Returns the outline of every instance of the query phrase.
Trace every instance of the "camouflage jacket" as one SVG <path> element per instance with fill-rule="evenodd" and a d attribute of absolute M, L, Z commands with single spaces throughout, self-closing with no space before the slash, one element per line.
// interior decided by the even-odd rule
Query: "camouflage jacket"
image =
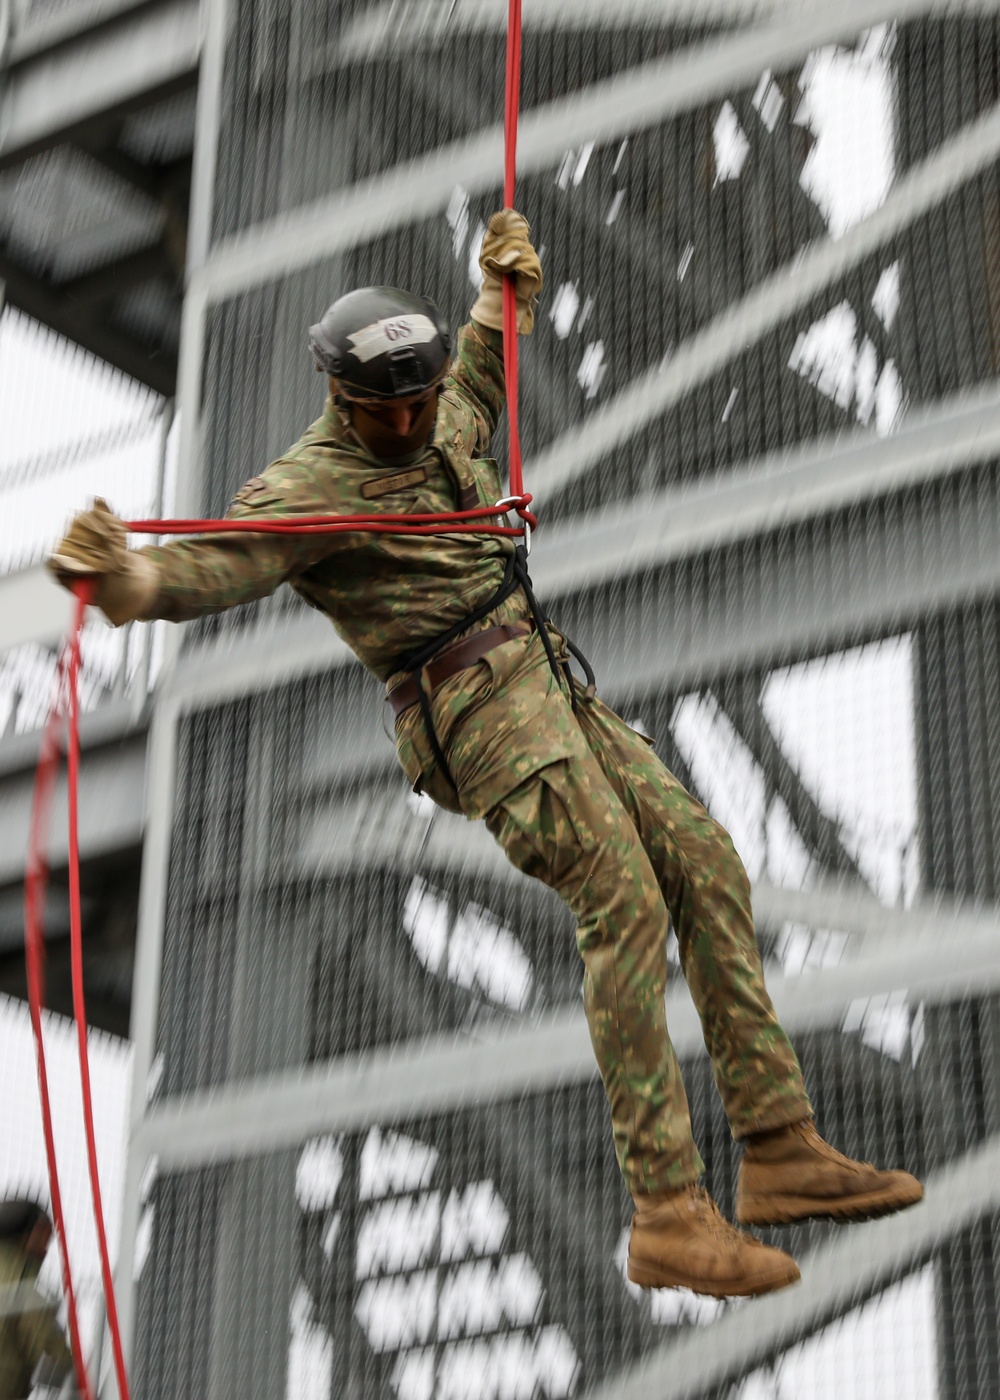
<path fill-rule="evenodd" d="M 151 615 L 180 622 L 271 594 L 283 581 L 329 618 L 342 638 L 376 677 L 393 684 L 395 658 L 438 636 L 490 598 L 499 586 L 513 545 L 509 537 L 453 534 L 410 538 L 391 534 L 271 535 L 249 533 L 198 536 L 145 551 L 160 567 L 161 590 Z M 319 514 L 431 513 L 494 504 L 504 492 L 497 463 L 484 456 L 504 403 L 502 336 L 471 323 L 460 330 L 453 368 L 444 385 L 433 443 L 411 465 L 389 469 L 372 458 L 352 433 L 346 417 L 333 402 L 293 448 L 239 490 L 228 513 L 232 519 L 289 518 Z M 479 818 L 533 772 L 574 751 L 559 708 L 547 704 L 556 683 L 537 632 L 497 647 L 473 667 L 447 680 L 433 695 L 434 724 L 459 787 L 457 793 L 437 768 L 418 705 L 399 717 L 395 734 L 398 757 L 415 790 L 426 790 L 441 806 Z M 529 616 L 527 601 L 520 589 L 469 631 Z"/>
<path fill-rule="evenodd" d="M 33 1272 L 24 1253 L 4 1240 L 0 1245 L 0 1400 L 17 1400 L 30 1394 L 32 1375 L 43 1357 L 49 1358 L 52 1376 L 66 1375 L 71 1367 L 72 1359 L 66 1340 L 56 1321 L 53 1306 L 36 1290 Z"/>
<path fill-rule="evenodd" d="M 143 550 L 158 566 L 162 587 L 150 615 L 181 622 L 269 595 L 284 582 L 325 615 L 366 667 L 382 680 L 390 678 L 394 658 L 436 637 L 488 599 L 498 587 L 513 544 L 506 536 L 444 535 L 431 538 L 352 532 L 292 535 L 238 533 L 198 536 Z M 389 468 L 372 458 L 353 433 L 344 412 L 329 398 L 323 416 L 283 455 L 238 491 L 227 513 L 230 519 L 283 519 L 326 514 L 435 513 L 495 504 L 503 490 L 498 464 L 484 456 L 504 404 L 504 388 L 501 335 L 469 323 L 459 332 L 453 368 L 443 387 L 433 443 L 405 467 Z M 503 619 L 525 615 L 524 598 L 517 594 L 501 612 Z"/>

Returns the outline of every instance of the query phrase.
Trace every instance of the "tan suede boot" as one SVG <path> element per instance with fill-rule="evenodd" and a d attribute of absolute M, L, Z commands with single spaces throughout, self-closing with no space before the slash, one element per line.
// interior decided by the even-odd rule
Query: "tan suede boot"
<path fill-rule="evenodd" d="M 715 1297 L 742 1296 L 767 1293 L 796 1282 L 801 1275 L 794 1261 L 786 1254 L 737 1230 L 722 1217 L 714 1201 L 703 1188 L 694 1185 L 675 1191 L 637 1199 L 637 1211 L 632 1220 L 627 1270 L 630 1281 L 644 1288 L 682 1287 Z"/>
<path fill-rule="evenodd" d="M 749 1140 L 739 1170 L 735 1216 L 741 1224 L 764 1226 L 782 1224 L 812 1218 L 861 1220 L 889 1214 L 919 1202 L 925 1193 L 919 1181 L 904 1171 L 880 1171 L 867 1162 L 856 1161 L 841 1154 L 822 1139 L 810 1118 L 789 1126 Z"/>

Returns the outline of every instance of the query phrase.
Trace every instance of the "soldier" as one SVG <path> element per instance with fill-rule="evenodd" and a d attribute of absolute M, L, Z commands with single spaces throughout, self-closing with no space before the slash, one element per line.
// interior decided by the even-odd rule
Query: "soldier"
<path fill-rule="evenodd" d="M 617 1157 L 634 1204 L 628 1276 L 642 1286 L 682 1286 L 717 1296 L 763 1293 L 798 1279 L 793 1259 L 730 1226 L 697 1183 L 704 1169 L 692 1137 L 686 1094 L 665 1021 L 668 920 L 676 931 L 683 971 L 697 1006 L 719 1089 L 734 1136 L 744 1144 L 736 1215 L 743 1224 L 768 1225 L 816 1216 L 852 1219 L 892 1212 L 923 1196 L 915 1178 L 846 1159 L 819 1138 L 795 1055 L 766 993 L 752 921 L 748 880 L 728 835 L 666 769 L 639 735 L 568 674 L 566 639 L 543 625 L 519 554 L 508 537 L 449 534 L 429 538 L 353 533 L 322 535 L 216 534 L 129 552 L 123 523 L 101 502 L 77 518 L 49 562 L 61 582 L 96 574 L 98 604 L 116 626 L 133 619 L 194 619 L 271 593 L 283 581 L 325 614 L 368 669 L 387 686 L 399 760 L 411 784 L 447 810 L 483 820 L 514 866 L 557 890 L 577 918 L 587 1020 L 610 1105 Z M 482 287 L 451 359 L 449 330 L 432 302 L 392 288 L 367 288 L 339 298 L 310 332 L 310 348 L 331 389 L 323 415 L 287 453 L 237 491 L 228 515 L 241 520 L 339 513 L 428 513 L 496 504 L 503 493 L 499 469 L 485 454 L 503 407 L 502 276 L 515 275 L 520 333 L 530 332 L 543 273 L 523 217 L 508 209 L 492 216 L 481 250 Z"/>
<path fill-rule="evenodd" d="M 30 1394 L 34 1378 L 37 1383 L 59 1386 L 72 1369 L 72 1357 L 65 1338 L 55 1319 L 55 1310 L 36 1288 L 35 1283 L 52 1238 L 52 1225 L 46 1212 L 32 1200 L 12 1199 L 0 1203 L 0 1400 L 20 1400 Z"/>

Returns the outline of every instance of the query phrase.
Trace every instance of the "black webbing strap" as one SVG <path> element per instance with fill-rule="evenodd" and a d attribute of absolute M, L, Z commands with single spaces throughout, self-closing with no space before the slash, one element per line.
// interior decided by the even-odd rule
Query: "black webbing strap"
<path fill-rule="evenodd" d="M 519 588 L 523 590 L 531 615 L 542 641 L 550 668 L 559 686 L 565 678 L 571 703 L 575 713 L 579 703 L 569 663 L 559 663 L 548 630 L 550 619 L 542 610 L 534 593 L 527 566 L 527 554 L 523 545 L 518 545 L 508 558 L 500 585 L 487 601 L 424 646 L 401 655 L 392 664 L 390 672 L 418 673 L 437 655 L 469 628 L 485 618 L 511 596 Z M 458 789 L 435 730 L 430 698 L 424 688 L 421 677 L 417 674 L 419 703 L 428 738 L 435 761 L 450 785 L 457 793 Z M 567 637 L 567 648 L 585 672 L 587 684 L 583 697 L 586 701 L 592 699 L 596 692 L 595 676 L 588 660 Z"/>

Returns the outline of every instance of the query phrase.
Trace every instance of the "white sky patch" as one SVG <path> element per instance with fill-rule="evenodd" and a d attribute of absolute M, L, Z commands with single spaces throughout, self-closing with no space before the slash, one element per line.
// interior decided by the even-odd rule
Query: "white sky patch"
<path fill-rule="evenodd" d="M 333 1205 L 343 1172 L 343 1156 L 339 1141 L 329 1136 L 307 1142 L 302 1150 L 296 1168 L 296 1199 L 303 1210 L 312 1212 L 328 1208 Z"/>
<path fill-rule="evenodd" d="M 856 380 L 856 351 L 857 317 L 853 307 L 846 300 L 833 308 L 806 331 L 798 334 L 789 362 L 789 367 L 804 377 L 826 396 L 832 399 L 844 410 L 849 409 L 853 400 Z"/>
<path fill-rule="evenodd" d="M 290 1330 L 286 1387 L 286 1400 L 327 1400 L 332 1390 L 333 1368 L 333 1338 L 313 1317 L 313 1303 L 305 1286 L 301 1282 L 297 1285 L 290 1307 Z"/>
<path fill-rule="evenodd" d="M 332 1259 L 337 1240 L 339 1236 L 342 1219 L 342 1215 L 339 1211 L 331 1217 L 325 1228 L 321 1243 L 322 1251 L 327 1259 Z"/>
<path fill-rule="evenodd" d="M 836 238 L 883 203 L 894 177 L 892 114 L 892 77 L 888 46 L 891 41 L 887 25 L 869 32 L 868 40 L 857 53 L 827 47 L 809 56 L 800 80 L 805 95 L 795 120 L 810 126 L 817 139 L 802 171 L 801 184 L 822 210 L 832 235 Z"/>
<path fill-rule="evenodd" d="M 876 386 L 875 409 L 875 423 L 876 431 L 879 436 L 886 436 L 895 430 L 905 409 L 906 401 L 901 377 L 895 361 L 889 360 L 885 365 Z"/>
<path fill-rule="evenodd" d="M 858 318 L 854 309 L 846 299 L 798 335 L 787 366 L 805 378 L 820 392 L 835 402 L 846 412 L 853 411 L 860 423 L 869 424 L 874 416 L 876 431 L 883 436 L 894 430 L 902 409 L 902 385 L 895 363 L 889 359 L 879 374 L 875 347 L 867 336 L 858 339 Z"/>
<path fill-rule="evenodd" d="M 469 239 L 467 266 L 470 284 L 477 293 L 482 286 L 483 276 L 479 263 L 482 241 L 486 231 L 486 224 L 479 220 L 475 226 Z"/>
<path fill-rule="evenodd" d="M 713 144 L 716 183 L 722 183 L 739 177 L 750 151 L 750 144 L 732 104 L 727 100 L 722 106 L 713 127 Z"/>
<path fill-rule="evenodd" d="M 924 1040 L 924 1011 L 922 1001 L 915 1008 L 910 1005 L 905 989 L 852 1002 L 845 1015 L 842 1025 L 843 1033 L 859 1033 L 863 1043 L 898 1062 L 902 1060 L 907 1051 L 912 1065 L 916 1065 Z"/>
<path fill-rule="evenodd" d="M 606 373 L 607 367 L 604 357 L 604 343 L 602 339 L 587 344 L 577 372 L 577 381 L 588 399 L 596 397 Z"/>
<path fill-rule="evenodd" d="M 425 792 L 418 793 L 410 791 L 406 795 L 407 807 L 414 816 L 428 822 L 432 821 L 438 809 L 431 798 Z"/>
<path fill-rule="evenodd" d="M 826 814 L 838 822 L 865 876 L 880 899 L 889 904 L 912 901 L 917 881 L 917 782 L 911 638 L 905 635 L 776 671 L 766 680 L 761 702 L 774 734 L 810 792 Z"/>
<path fill-rule="evenodd" d="M 778 1400 L 783 1397 L 807 1397 L 811 1400 L 938 1400 L 935 1299 L 935 1266 L 932 1262 L 919 1272 L 903 1280 L 779 1358 L 773 1369 L 758 1371 L 744 1381 L 733 1400 Z"/>
<path fill-rule="evenodd" d="M 41 330 L 18 311 L 7 307 L 0 320 L 0 485 L 4 468 L 56 449 L 66 449 L 68 456 L 77 448 L 82 437 L 93 437 L 152 413 L 160 405 L 158 396 L 108 367 L 96 363 L 85 352 L 56 336 Z"/>
<path fill-rule="evenodd" d="M 858 420 L 863 424 L 869 423 L 876 408 L 878 383 L 878 368 L 876 347 L 869 338 L 865 335 L 858 350 L 855 368 L 855 409 Z"/>
<path fill-rule="evenodd" d="M 404 905 L 403 916 L 403 927 L 410 939 L 417 957 L 427 971 L 436 972 L 441 968 L 447 947 L 451 916 L 447 899 L 433 891 L 426 881 L 416 876 L 411 883 Z"/>
<path fill-rule="evenodd" d="M 565 282 L 558 287 L 554 296 L 549 314 L 557 337 L 564 340 L 569 336 L 580 305 L 580 297 L 575 282 Z"/>
<path fill-rule="evenodd" d="M 440 1228 L 441 1202 L 439 1192 L 431 1192 L 411 1197 L 395 1197 L 380 1203 L 365 1213 L 358 1231 L 357 1248 L 357 1277 L 361 1279 L 380 1274 L 394 1274 L 415 1268 L 427 1262 L 434 1252 Z"/>
<path fill-rule="evenodd" d="M 434 1336 L 437 1318 L 438 1275 L 436 1270 L 425 1270 L 403 1277 L 399 1276 L 369 1281 L 358 1291 L 354 1312 L 374 1352 L 380 1353 L 427 1342 Z"/>
<path fill-rule="evenodd" d="M 438 1159 L 437 1151 L 426 1144 L 398 1133 L 374 1127 L 369 1131 L 360 1155 L 359 1199 L 368 1200 L 391 1193 L 418 1189 L 430 1181 Z"/>
<path fill-rule="evenodd" d="M 530 961 L 515 935 L 501 924 L 491 912 L 470 902 L 463 910 L 455 922 L 448 948 L 448 977 L 458 985 L 481 991 L 494 1002 L 514 1010 L 523 1010 L 529 1000 L 533 983 L 533 973 Z"/>
<path fill-rule="evenodd" d="M 571 149 L 566 152 L 557 171 L 555 182 L 561 190 L 568 190 L 571 185 L 575 187 L 579 186 L 585 176 L 594 148 L 595 142 L 587 142 L 579 150 Z"/>
<path fill-rule="evenodd" d="M 402 923 L 419 960 L 429 971 L 445 976 L 456 985 L 481 994 L 496 1004 L 512 1010 L 523 1010 L 529 1001 L 534 981 L 532 964 L 516 935 L 489 910 L 472 902 L 466 903 L 453 919 L 448 898 L 416 876 L 410 886 L 404 905 Z"/>
<path fill-rule="evenodd" d="M 769 132 L 773 132 L 784 105 L 785 100 L 769 69 L 763 74 L 753 95 L 752 104 Z"/>
<path fill-rule="evenodd" d="M 587 143 L 582 147 L 573 172 L 572 178 L 574 186 L 579 186 L 585 175 L 596 143 L 592 141 Z"/>
<path fill-rule="evenodd" d="M 873 308 L 887 330 L 892 329 L 899 306 L 900 298 L 900 264 L 898 260 L 883 270 L 881 274 L 871 301 Z"/>
<path fill-rule="evenodd" d="M 467 190 L 457 185 L 450 199 L 446 212 L 446 219 L 452 232 L 453 250 L 455 258 L 460 258 L 465 247 L 470 225 L 470 203 Z"/>
<path fill-rule="evenodd" d="M 798 889 L 806 884 L 812 863 L 780 800 L 768 803 L 764 776 L 748 749 L 714 699 L 690 694 L 677 702 L 671 722 L 674 738 L 691 772 L 697 790 L 711 813 L 729 832 L 752 880 L 765 877 L 776 884 Z"/>
<path fill-rule="evenodd" d="M 527 1255 L 517 1253 L 498 1261 L 484 1260 L 466 1264 L 446 1273 L 442 1281 L 439 1303 L 438 1335 L 443 1340 L 495 1330 L 502 1325 L 530 1325 L 535 1322 L 544 1296 L 542 1282 L 534 1265 Z"/>
<path fill-rule="evenodd" d="M 447 1262 L 462 1259 L 469 1255 L 478 1256 L 499 1251 L 509 1228 L 509 1214 L 492 1181 L 483 1181 L 470 1184 L 460 1190 L 453 1190 L 446 1201 L 441 1222 L 441 1260 Z"/>
<path fill-rule="evenodd" d="M 438 1400 L 442 1397 L 494 1397 L 506 1400 L 528 1400 L 538 1395 L 556 1398 L 572 1396 L 579 1374 L 579 1360 L 566 1330 L 561 1325 L 538 1327 L 544 1304 L 544 1284 L 533 1261 L 526 1252 L 503 1253 L 509 1230 L 509 1213 L 492 1180 L 482 1180 L 447 1192 L 424 1190 L 381 1201 L 365 1212 L 358 1231 L 356 1317 L 375 1353 L 399 1353 L 391 1373 L 391 1385 L 399 1400 Z M 406 1139 L 413 1149 L 427 1146 Z"/>

